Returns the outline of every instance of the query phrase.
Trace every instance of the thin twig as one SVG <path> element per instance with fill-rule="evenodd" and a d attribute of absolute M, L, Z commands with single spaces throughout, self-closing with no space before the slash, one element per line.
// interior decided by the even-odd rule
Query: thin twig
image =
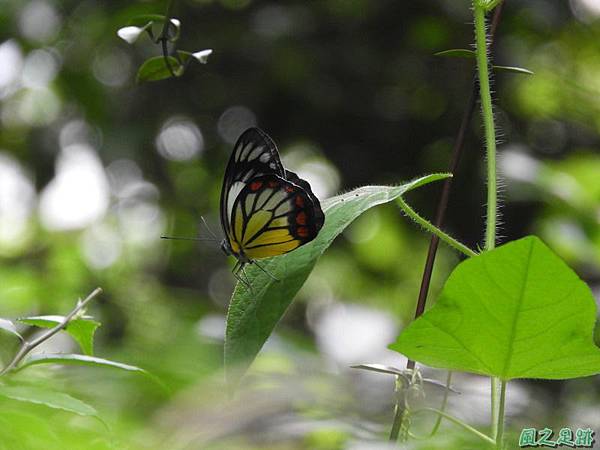
<path fill-rule="evenodd" d="M 71 312 L 65 316 L 61 322 L 38 337 L 32 341 L 24 341 L 20 348 L 11 361 L 0 373 L 1 376 L 14 369 L 23 359 L 30 352 L 35 348 L 65 328 L 78 312 L 85 308 L 87 304 L 102 292 L 102 288 L 95 288 L 84 300 L 79 302 Z"/>
<path fill-rule="evenodd" d="M 171 24 L 171 18 L 174 2 L 174 0 L 169 0 L 168 3 L 162 30 L 160 35 L 156 41 L 161 43 L 164 60 L 167 67 L 173 78 L 177 76 L 173 68 L 169 59 L 170 56 L 168 50 L 169 32 Z"/>

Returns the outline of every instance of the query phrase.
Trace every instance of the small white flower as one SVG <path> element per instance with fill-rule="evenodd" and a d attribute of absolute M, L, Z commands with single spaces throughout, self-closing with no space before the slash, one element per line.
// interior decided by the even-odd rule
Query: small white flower
<path fill-rule="evenodd" d="M 117 31 L 118 36 L 127 42 L 127 43 L 132 44 L 138 39 L 141 34 L 145 31 L 146 27 L 141 28 L 134 26 L 128 26 L 123 28 L 122 28 Z"/>
<path fill-rule="evenodd" d="M 212 54 L 213 50 L 211 49 L 207 49 L 205 50 L 199 51 L 191 54 L 199 63 L 206 64 L 208 61 L 208 56 Z"/>

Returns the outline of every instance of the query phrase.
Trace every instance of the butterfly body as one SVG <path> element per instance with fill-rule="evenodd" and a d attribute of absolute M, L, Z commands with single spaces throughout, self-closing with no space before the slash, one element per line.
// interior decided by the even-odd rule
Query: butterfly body
<path fill-rule="evenodd" d="M 312 192 L 309 184 L 294 173 L 283 168 L 276 146 L 269 136 L 258 128 L 250 128 L 242 134 L 235 145 L 226 170 L 221 197 L 221 221 L 225 237 L 221 244 L 222 251 L 237 258 L 239 268 L 246 264 L 252 264 L 255 260 L 280 255 L 289 252 L 314 239 L 317 235 L 324 222 L 324 216 L 317 198 Z"/>

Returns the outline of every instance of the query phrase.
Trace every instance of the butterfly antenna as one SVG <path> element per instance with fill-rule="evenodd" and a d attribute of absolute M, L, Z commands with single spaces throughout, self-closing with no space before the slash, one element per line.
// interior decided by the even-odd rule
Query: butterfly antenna
<path fill-rule="evenodd" d="M 161 236 L 161 239 L 172 240 L 176 240 L 197 241 L 206 241 L 217 242 L 217 240 L 212 238 L 205 238 L 185 237 L 181 237 L 165 236 Z"/>
<path fill-rule="evenodd" d="M 214 233 L 208 225 L 206 220 L 205 220 L 204 216 L 200 216 L 203 223 L 206 228 L 213 238 L 217 241 L 219 240 L 215 233 Z"/>
<path fill-rule="evenodd" d="M 272 274 L 265 268 L 256 261 L 253 261 L 254 264 L 262 271 L 275 281 L 278 282 L 281 280 L 277 278 Z"/>

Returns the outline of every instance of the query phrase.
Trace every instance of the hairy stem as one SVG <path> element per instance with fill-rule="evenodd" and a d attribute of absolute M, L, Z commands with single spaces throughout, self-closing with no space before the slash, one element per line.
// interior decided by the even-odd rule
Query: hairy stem
<path fill-rule="evenodd" d="M 465 145 L 466 132 L 471 121 L 476 105 L 479 89 L 476 76 L 473 81 L 471 92 L 462 119 L 460 126 L 455 139 L 448 171 L 454 175 L 453 178 L 449 178 L 444 181 L 441 195 L 438 202 L 435 218 L 433 223 L 436 227 L 442 229 L 444 222 L 453 180 L 456 178 L 457 172 L 462 156 Z M 423 272 L 415 314 L 415 319 L 419 317 L 424 313 L 436 256 L 439 243 L 439 239 L 436 235 L 432 235 L 429 246 L 425 266 Z M 491 48 L 494 42 L 494 37 L 502 16 L 503 2 L 495 9 L 490 29 L 489 39 Z M 415 369 L 415 361 L 407 360 L 407 369 Z"/>
<path fill-rule="evenodd" d="M 16 368 L 19 363 L 35 348 L 53 336 L 66 327 L 69 323 L 76 315 L 80 311 L 86 307 L 91 300 L 92 300 L 102 292 L 102 288 L 95 288 L 84 300 L 79 302 L 75 307 L 68 315 L 64 317 L 62 321 L 54 327 L 50 329 L 32 341 L 24 341 L 16 354 L 8 365 L 0 372 L 0 376 L 5 374 Z"/>
<path fill-rule="evenodd" d="M 493 112 L 490 82 L 490 72 L 489 68 L 485 14 L 484 8 L 475 1 L 474 6 L 474 14 L 476 45 L 476 54 L 480 96 L 485 135 L 487 154 L 487 208 L 486 217 L 485 250 L 490 250 L 495 247 L 496 237 L 497 195 L 496 150 L 496 133 Z"/>
<path fill-rule="evenodd" d="M 400 197 L 396 200 L 403 212 L 429 232 L 437 236 L 441 240 L 460 252 L 469 257 L 477 256 L 477 253 L 469 248 L 468 247 L 433 225 L 432 223 L 423 218 L 416 212 Z"/>
<path fill-rule="evenodd" d="M 496 149 L 496 134 L 493 111 L 490 82 L 490 63 L 488 59 L 488 48 L 485 18 L 485 6 L 478 0 L 474 0 L 473 10 L 474 16 L 476 47 L 476 54 L 480 96 L 486 143 L 487 177 L 487 209 L 486 216 L 485 249 L 487 251 L 494 249 L 496 244 L 497 194 Z M 502 392 L 504 384 L 500 388 L 500 404 L 498 404 L 499 388 L 499 381 L 496 377 L 491 379 L 491 399 L 492 435 L 494 439 L 501 438 L 501 430 L 499 426 L 504 421 L 503 400 Z"/>

